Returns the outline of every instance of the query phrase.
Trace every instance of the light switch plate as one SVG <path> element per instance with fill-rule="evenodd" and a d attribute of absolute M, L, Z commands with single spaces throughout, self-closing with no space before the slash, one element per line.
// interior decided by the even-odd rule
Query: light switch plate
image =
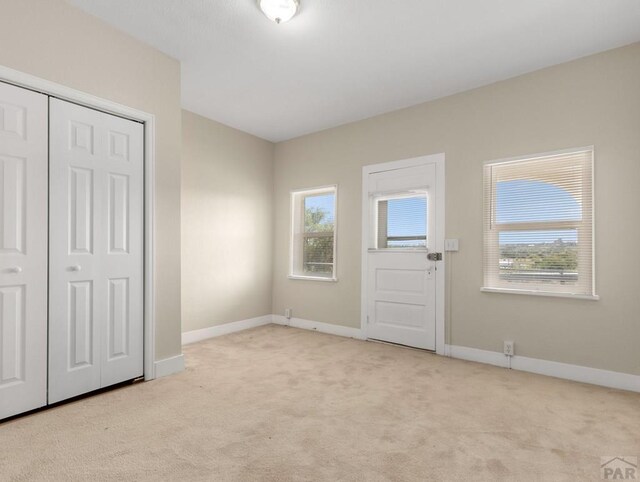
<path fill-rule="evenodd" d="M 457 252 L 459 249 L 459 240 L 457 239 L 446 239 L 445 242 L 445 251 L 453 252 Z"/>

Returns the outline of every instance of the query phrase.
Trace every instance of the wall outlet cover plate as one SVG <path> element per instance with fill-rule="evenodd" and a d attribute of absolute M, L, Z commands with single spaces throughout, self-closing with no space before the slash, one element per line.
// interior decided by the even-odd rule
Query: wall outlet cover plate
<path fill-rule="evenodd" d="M 445 239 L 445 251 L 453 252 L 457 252 L 459 249 L 459 240 L 457 239 Z"/>

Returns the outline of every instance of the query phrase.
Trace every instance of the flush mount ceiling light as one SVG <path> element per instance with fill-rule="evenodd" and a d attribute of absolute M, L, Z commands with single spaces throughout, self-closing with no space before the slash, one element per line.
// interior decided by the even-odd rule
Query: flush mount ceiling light
<path fill-rule="evenodd" d="M 299 0 L 257 0 L 260 8 L 267 18 L 279 24 L 286 22 L 293 18 L 297 12 L 299 7 Z"/>

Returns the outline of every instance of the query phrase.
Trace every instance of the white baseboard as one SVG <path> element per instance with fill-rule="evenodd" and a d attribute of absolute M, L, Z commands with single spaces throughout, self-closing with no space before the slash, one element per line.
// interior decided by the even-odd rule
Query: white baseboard
<path fill-rule="evenodd" d="M 512 362 L 512 368 L 514 369 L 587 383 L 618 389 L 640 392 L 640 376 L 636 375 L 593 368 L 519 356 L 514 356 Z"/>
<path fill-rule="evenodd" d="M 358 339 L 365 339 L 361 329 L 321 322 L 312 321 L 298 318 L 294 318 L 288 319 L 281 315 L 273 315 L 273 323 L 288 326 L 325 333 L 340 336 Z"/>
<path fill-rule="evenodd" d="M 445 355 L 454 358 L 466 360 L 508 368 L 508 362 L 507 358 L 504 354 L 497 352 L 483 350 L 469 347 L 453 345 L 445 345 Z"/>
<path fill-rule="evenodd" d="M 515 355 L 511 360 L 511 369 L 523 371 L 580 382 L 603 386 L 611 388 L 640 392 L 640 375 L 635 375 L 551 361 Z M 509 368 L 509 359 L 502 353 L 455 345 L 446 345 L 445 354 L 455 358 Z"/>
<path fill-rule="evenodd" d="M 183 371 L 185 366 L 184 357 L 182 354 L 161 360 L 159 360 L 154 363 L 155 369 L 155 378 L 159 378 L 177 373 Z"/>
<path fill-rule="evenodd" d="M 517 370 L 618 389 L 640 392 L 640 375 L 636 375 L 520 356 L 516 355 L 511 358 L 511 368 Z M 361 340 L 366 339 L 362 329 L 296 318 L 288 319 L 281 315 L 266 315 L 260 317 L 234 322 L 194 331 L 182 333 L 182 343 L 187 344 L 218 336 L 272 323 Z M 509 368 L 509 360 L 503 353 L 456 345 L 445 345 L 445 355 L 454 358 Z M 184 358 L 179 356 L 155 362 L 156 378 L 184 370 Z"/>
<path fill-rule="evenodd" d="M 185 332 L 182 335 L 182 345 L 193 343 L 207 339 L 232 333 L 268 324 L 272 323 L 272 314 L 258 317 L 219 325 L 202 329 Z"/>

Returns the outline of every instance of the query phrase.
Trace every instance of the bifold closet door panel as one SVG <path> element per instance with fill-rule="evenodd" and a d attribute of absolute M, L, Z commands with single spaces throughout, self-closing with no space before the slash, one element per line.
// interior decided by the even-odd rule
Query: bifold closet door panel
<path fill-rule="evenodd" d="M 47 96 L 7 84 L 0 82 L 0 419 L 46 405 L 47 363 L 47 205 L 48 174 L 47 157 Z"/>
<path fill-rule="evenodd" d="M 138 123 L 52 98 L 50 102 L 50 223 L 49 314 L 49 404 L 119 382 L 142 376 L 143 372 L 143 126 Z"/>

